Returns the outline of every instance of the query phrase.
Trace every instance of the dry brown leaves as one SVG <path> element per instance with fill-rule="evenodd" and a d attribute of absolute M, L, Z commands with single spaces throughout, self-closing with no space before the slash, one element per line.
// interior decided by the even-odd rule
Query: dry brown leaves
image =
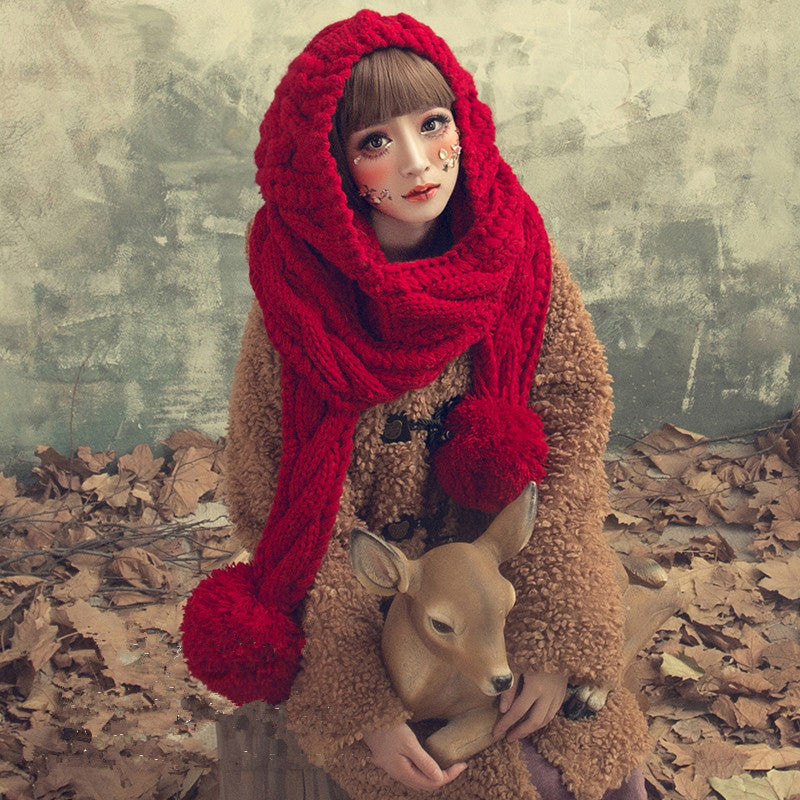
<path fill-rule="evenodd" d="M 114 453 L 94 453 L 83 447 L 70 459 L 49 448 L 39 447 L 35 483 L 26 488 L 0 474 L 0 703 L 5 724 L 0 736 L 0 796 L 13 800 L 70 798 L 116 800 L 216 797 L 214 716 L 217 710 L 229 710 L 229 704 L 189 678 L 180 650 L 179 626 L 182 602 L 202 574 L 230 559 L 232 544 L 220 500 L 221 445 L 193 431 L 180 431 L 164 443 L 172 452 L 170 459 L 156 458 L 145 444 L 115 461 Z"/>
<path fill-rule="evenodd" d="M 608 463 L 613 511 L 606 526 L 613 545 L 621 553 L 652 557 L 669 569 L 682 588 L 682 608 L 659 633 L 653 646 L 634 667 L 630 678 L 649 717 L 658 747 L 646 766 L 650 797 L 695 800 L 721 797 L 727 800 L 787 800 L 800 798 L 800 560 L 795 552 L 800 546 L 800 412 L 753 441 L 715 441 L 669 425 L 631 445 L 619 459 Z"/>
<path fill-rule="evenodd" d="M 221 445 L 189 430 L 170 437 L 171 459 L 155 458 L 146 444 L 121 457 L 80 448 L 72 459 L 41 447 L 35 485 L 25 488 L 0 474 L 0 703 L 6 723 L 0 734 L 0 796 L 14 799 L 216 798 L 214 716 L 232 707 L 189 677 L 181 656 L 178 631 L 182 602 L 202 574 L 230 558 L 236 547 L 224 522 L 208 518 L 220 513 Z M 609 462 L 613 511 L 606 526 L 613 545 L 628 556 L 656 558 L 683 586 L 683 608 L 664 627 L 630 673 L 658 744 L 646 767 L 651 798 L 797 800 L 800 796 L 800 636 L 797 607 L 800 594 L 800 416 L 796 415 L 753 441 L 712 441 L 669 425 L 631 446 L 619 459 Z"/>

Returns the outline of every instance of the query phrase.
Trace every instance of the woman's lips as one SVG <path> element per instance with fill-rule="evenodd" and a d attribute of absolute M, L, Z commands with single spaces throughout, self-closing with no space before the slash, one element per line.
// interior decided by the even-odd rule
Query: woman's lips
<path fill-rule="evenodd" d="M 430 184 L 421 185 L 414 187 L 411 191 L 401 196 L 411 202 L 423 202 L 429 200 L 435 195 L 441 184 Z"/>

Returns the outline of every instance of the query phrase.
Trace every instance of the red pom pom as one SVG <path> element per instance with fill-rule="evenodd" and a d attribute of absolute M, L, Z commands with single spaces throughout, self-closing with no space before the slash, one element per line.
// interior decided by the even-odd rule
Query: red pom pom
<path fill-rule="evenodd" d="M 547 446 L 541 421 L 535 412 L 525 407 L 512 405 L 495 399 L 468 397 L 446 415 L 444 426 L 451 437 L 435 451 L 433 458 L 435 472 L 441 486 L 455 501 L 464 506 L 490 512 L 497 512 L 517 497 L 530 481 L 539 483 L 545 474 L 544 465 L 547 453 Z"/>
<path fill-rule="evenodd" d="M 295 620 L 273 607 L 266 606 L 258 600 L 251 564 L 237 564 L 221 570 L 215 570 L 197 586 L 187 602 L 181 627 L 183 652 L 190 672 L 205 683 L 209 688 L 239 705 L 259 699 L 275 705 L 287 698 L 294 678 L 299 668 L 300 655 L 305 642 L 301 628 Z"/>

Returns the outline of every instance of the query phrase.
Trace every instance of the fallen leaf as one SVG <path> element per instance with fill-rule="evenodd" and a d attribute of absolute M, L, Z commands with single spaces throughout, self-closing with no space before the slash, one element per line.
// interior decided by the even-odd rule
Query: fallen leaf
<path fill-rule="evenodd" d="M 740 697 L 734 701 L 734 706 L 738 728 L 752 728 L 758 730 L 764 730 L 769 727 L 768 718 L 768 713 L 772 707 L 772 703 L 767 700 L 755 699 L 747 697 Z M 788 766 L 784 764 L 782 766 Z"/>
<path fill-rule="evenodd" d="M 751 478 L 748 472 L 739 464 L 728 460 L 715 467 L 714 470 L 715 474 L 722 480 L 734 487 L 743 487 L 751 483 Z"/>
<path fill-rule="evenodd" d="M 53 619 L 66 626 L 70 626 L 84 637 L 91 639 L 96 643 L 106 667 L 112 676 L 121 674 L 126 664 L 136 658 L 128 648 L 128 635 L 126 629 L 113 614 L 100 611 L 82 600 L 78 600 L 71 605 L 53 609 Z"/>
<path fill-rule="evenodd" d="M 143 604 L 148 604 L 152 599 L 151 595 L 142 592 L 134 591 L 119 591 L 111 592 L 108 596 L 109 601 L 115 608 L 124 608 L 130 606 L 139 606 Z"/>
<path fill-rule="evenodd" d="M 727 723 L 731 728 L 735 728 L 739 725 L 733 701 L 729 696 L 721 695 L 715 698 L 711 706 L 711 712 Z"/>
<path fill-rule="evenodd" d="M 772 685 L 768 680 L 757 673 L 747 673 L 730 666 L 720 665 L 713 671 L 708 671 L 698 682 L 697 691 L 706 695 L 723 694 L 735 695 L 744 694 L 761 694 L 768 693 L 773 689 Z"/>
<path fill-rule="evenodd" d="M 132 453 L 121 456 L 118 461 L 118 469 L 120 474 L 125 476 L 129 481 L 135 480 L 144 484 L 153 479 L 160 471 L 164 463 L 164 458 L 154 458 L 150 447 L 145 444 L 140 444 L 133 449 Z"/>
<path fill-rule="evenodd" d="M 10 647 L 0 652 L 0 665 L 4 665 L 25 657 L 37 673 L 60 647 L 60 643 L 56 640 L 57 626 L 50 624 L 50 605 L 44 596 L 39 595 L 33 601 L 25 613 L 21 622 L 15 625 Z"/>
<path fill-rule="evenodd" d="M 36 446 L 35 455 L 41 460 L 41 467 L 34 468 L 33 472 L 39 476 L 40 480 L 46 482 L 48 478 L 56 478 L 61 487 L 67 489 L 72 489 L 76 488 L 75 484 L 79 485 L 81 481 L 89 477 L 94 472 L 81 459 L 66 457 L 57 452 L 54 448 L 45 446 Z"/>
<path fill-rule="evenodd" d="M 35 751 L 43 751 L 54 754 L 66 752 L 67 746 L 61 737 L 59 729 L 49 713 L 42 711 L 36 711 L 30 716 L 28 729 L 20 734 L 29 761 Z"/>
<path fill-rule="evenodd" d="M 773 611 L 760 592 L 742 588 L 735 588 L 728 597 L 728 604 L 738 618 L 754 623 L 765 622 L 773 618 Z"/>
<path fill-rule="evenodd" d="M 675 787 L 675 791 L 683 798 L 687 800 L 703 800 L 710 795 L 710 788 L 707 779 L 702 776 L 694 776 L 694 769 L 680 769 L 675 772 L 672 779 Z"/>
<path fill-rule="evenodd" d="M 727 779 L 709 778 L 710 785 L 727 800 L 794 800 L 800 792 L 800 771 L 781 771 L 771 770 L 763 777 L 755 777 L 745 774 L 740 775 Z"/>
<path fill-rule="evenodd" d="M 664 513 L 673 520 L 681 524 L 702 526 L 708 527 L 714 524 L 714 520 L 711 516 L 706 503 L 702 499 L 692 496 L 685 496 L 679 501 L 675 501 L 665 504 L 664 509 Z"/>
<path fill-rule="evenodd" d="M 690 659 L 679 658 L 666 653 L 662 655 L 661 666 L 661 673 L 668 677 L 676 677 L 685 680 L 697 680 L 702 677 L 704 673 L 694 660 Z"/>
<path fill-rule="evenodd" d="M 726 497 L 720 494 L 715 494 L 709 498 L 709 506 L 711 511 L 727 523 L 751 526 L 759 519 L 760 513 L 759 506 L 753 506 L 749 498 L 732 494 Z"/>
<path fill-rule="evenodd" d="M 722 497 L 730 491 L 730 485 L 726 482 L 720 479 L 719 476 L 708 470 L 698 468 L 695 458 L 692 464 L 689 468 L 683 470 L 680 476 L 682 482 L 695 490 L 701 495 L 705 497 L 706 502 L 710 502 L 713 496 L 717 496 Z"/>
<path fill-rule="evenodd" d="M 131 488 L 130 484 L 123 475 L 110 475 L 104 473 L 88 477 L 81 485 L 82 491 L 93 491 L 99 501 L 107 502 L 111 506 L 115 508 L 124 508 L 127 503 Z"/>
<path fill-rule="evenodd" d="M 37 670 L 33 681 L 30 688 L 27 692 L 27 696 L 20 703 L 18 707 L 33 711 L 34 710 L 45 711 L 52 714 L 56 711 L 59 705 L 60 698 L 60 694 L 58 690 L 44 674 L 42 670 Z"/>
<path fill-rule="evenodd" d="M 38 776 L 37 785 L 37 795 L 42 796 L 48 792 L 59 792 L 70 788 L 83 800 L 129 800 L 132 796 L 123 788 L 120 778 L 108 768 L 92 767 L 76 763 L 77 758 L 58 762 L 49 768 L 47 775 Z"/>
<path fill-rule="evenodd" d="M 109 572 L 117 575 L 125 580 L 134 587 L 143 588 L 161 588 L 170 586 L 169 576 L 165 568 L 164 562 L 151 552 L 138 547 L 128 547 L 115 554 L 109 566 Z"/>
<path fill-rule="evenodd" d="M 776 539 L 786 544 L 794 547 L 798 543 L 800 543 L 800 520 L 779 519 L 775 519 L 772 523 L 767 532 Z"/>
<path fill-rule="evenodd" d="M 745 755 L 744 769 L 751 771 L 764 771 L 772 769 L 781 769 L 800 766 L 800 747 L 789 747 L 773 748 L 766 744 L 754 744 L 752 745 L 739 745 L 737 750 Z"/>
<path fill-rule="evenodd" d="M 680 477 L 683 473 L 692 468 L 700 456 L 705 452 L 707 439 L 703 437 L 667 423 L 660 430 L 652 432 L 635 444 L 631 449 L 642 454 L 664 474 L 673 477 Z"/>
<path fill-rule="evenodd" d="M 672 731 L 676 734 L 684 741 L 690 743 L 695 743 L 702 740 L 711 738 L 718 733 L 716 728 L 709 720 L 704 717 L 694 717 L 677 721 L 672 727 Z"/>
<path fill-rule="evenodd" d="M 60 584 L 53 587 L 52 594 L 54 598 L 63 602 L 68 602 L 75 599 L 88 600 L 97 590 L 101 584 L 101 578 L 97 571 L 83 568 L 78 570 L 77 574 Z"/>
<path fill-rule="evenodd" d="M 780 716 L 775 719 L 774 724 L 779 731 L 781 736 L 781 742 L 784 746 L 793 745 L 800 745 L 800 729 L 789 716 Z"/>
<path fill-rule="evenodd" d="M 740 642 L 743 646 L 739 648 L 732 650 L 731 654 L 740 665 L 752 671 L 758 667 L 763 661 L 763 651 L 769 644 L 762 634 L 754 628 L 748 626 L 742 632 L 740 636 Z"/>
<path fill-rule="evenodd" d="M 754 480 L 750 488 L 755 492 L 752 502 L 754 506 L 758 508 L 767 509 L 772 503 L 776 502 L 789 491 L 797 488 L 797 483 L 796 478 L 775 478 L 768 480 Z"/>
<path fill-rule="evenodd" d="M 767 576 L 759 582 L 759 586 L 778 593 L 790 600 L 800 599 L 800 557 L 794 555 L 786 560 L 775 560 L 758 564 L 757 568 Z"/>
<path fill-rule="evenodd" d="M 115 451 L 101 452 L 94 452 L 88 447 L 82 446 L 77 448 L 76 455 L 86 466 L 92 473 L 98 473 L 104 470 L 114 459 L 115 455 Z"/>
<path fill-rule="evenodd" d="M 199 500 L 203 495 L 215 489 L 219 483 L 220 475 L 212 470 L 209 465 L 208 457 L 201 455 L 195 447 L 189 447 L 175 464 L 170 478 L 165 483 L 159 495 L 159 505 L 179 518 L 195 511 Z"/>
<path fill-rule="evenodd" d="M 609 516 L 616 520 L 620 525 L 627 526 L 636 526 L 646 524 L 646 519 L 628 514 L 620 510 L 615 510 L 611 511 Z"/>

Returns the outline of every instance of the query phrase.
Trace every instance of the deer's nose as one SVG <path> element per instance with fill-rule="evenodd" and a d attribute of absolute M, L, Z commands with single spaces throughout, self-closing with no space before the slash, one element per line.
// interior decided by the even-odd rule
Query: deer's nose
<path fill-rule="evenodd" d="M 510 673 L 505 675 L 491 677 L 491 683 L 493 687 L 498 694 L 510 688 L 513 682 L 513 677 Z"/>

